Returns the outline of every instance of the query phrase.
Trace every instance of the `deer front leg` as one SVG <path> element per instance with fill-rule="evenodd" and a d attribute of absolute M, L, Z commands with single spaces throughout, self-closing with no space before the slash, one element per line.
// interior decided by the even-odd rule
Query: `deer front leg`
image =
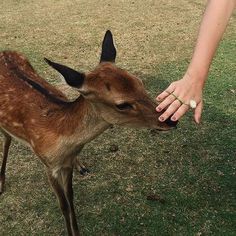
<path fill-rule="evenodd" d="M 77 224 L 76 219 L 73 203 L 73 194 L 72 181 L 73 169 L 71 168 L 63 168 L 59 170 L 58 170 L 55 176 L 50 170 L 48 174 L 49 181 L 58 199 L 61 210 L 65 219 L 67 230 L 69 236 L 80 236 Z"/>
<path fill-rule="evenodd" d="M 4 191 L 5 179 L 5 175 L 7 159 L 8 155 L 9 149 L 11 142 L 12 139 L 11 136 L 1 130 L 1 132 L 2 132 L 4 136 L 3 149 L 3 158 L 0 174 L 0 193 L 1 195 Z"/>
<path fill-rule="evenodd" d="M 65 195 L 69 205 L 70 213 L 70 219 L 72 231 L 74 236 L 76 235 L 77 236 L 79 235 L 79 231 L 77 223 L 75 211 L 73 201 L 73 187 L 72 183 L 73 177 L 73 168 L 64 168 L 61 172 L 62 174 L 63 184 L 65 192 Z"/>

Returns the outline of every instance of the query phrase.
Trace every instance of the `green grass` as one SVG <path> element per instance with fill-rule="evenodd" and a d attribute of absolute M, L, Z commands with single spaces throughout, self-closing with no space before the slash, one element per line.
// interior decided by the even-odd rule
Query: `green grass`
<path fill-rule="evenodd" d="M 165 133 L 154 133 L 149 130 L 135 130 L 116 127 L 108 130 L 85 147 L 81 155 L 82 160 L 92 171 L 87 177 L 82 177 L 76 172 L 74 179 L 75 204 L 82 235 L 146 235 L 150 236 L 163 235 L 236 235 L 236 179 L 235 175 L 236 139 L 236 60 L 235 56 L 236 40 L 235 15 L 229 26 L 212 65 L 204 95 L 205 104 L 202 122 L 199 126 L 193 123 L 191 113 L 187 114 L 180 123 L 177 131 Z M 25 53 L 41 75 L 57 85 L 57 77 L 42 61 L 43 55 L 48 57 L 86 71 L 93 68 L 98 61 L 101 41 L 105 31 L 108 27 L 113 30 L 118 50 L 118 65 L 140 76 L 153 97 L 171 82 L 182 76 L 188 64 L 201 15 L 204 8 L 203 4 L 192 3 L 186 0 L 176 1 L 82 1 L 35 1 L 3 0 L 0 4 L 0 49 L 14 49 Z M 7 168 L 6 192 L 0 198 L 0 235 L 66 235 L 63 218 L 53 194 L 48 185 L 43 166 L 29 150 L 15 142 L 11 150 Z M 147 195 L 156 194 L 164 199 L 165 203 L 147 200 Z M 116 152 L 111 152 L 109 147 L 115 144 L 120 149 Z"/>

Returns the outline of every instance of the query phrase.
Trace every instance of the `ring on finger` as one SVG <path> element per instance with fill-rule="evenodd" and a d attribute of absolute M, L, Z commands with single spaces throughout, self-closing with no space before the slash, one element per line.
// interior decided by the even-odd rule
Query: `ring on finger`
<path fill-rule="evenodd" d="M 195 109 L 197 105 L 196 101 L 192 99 L 189 101 L 189 104 L 190 108 Z"/>
<path fill-rule="evenodd" d="M 173 94 L 167 90 L 164 91 L 170 95 Z"/>
<path fill-rule="evenodd" d="M 180 98 L 173 93 L 170 94 L 173 95 L 175 98 L 176 99 L 182 104 L 185 104 Z"/>

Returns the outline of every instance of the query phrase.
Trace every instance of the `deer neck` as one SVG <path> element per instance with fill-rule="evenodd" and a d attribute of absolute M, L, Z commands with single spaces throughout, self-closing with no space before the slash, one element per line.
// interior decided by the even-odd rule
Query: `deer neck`
<path fill-rule="evenodd" d="M 97 110 L 94 105 L 84 98 L 85 97 L 80 96 L 77 100 L 70 104 L 65 108 L 63 110 L 63 115 L 59 123 L 59 127 L 64 127 L 63 131 L 64 135 L 76 140 L 79 144 L 84 144 L 90 141 L 107 129 L 111 125 L 102 118 Z"/>

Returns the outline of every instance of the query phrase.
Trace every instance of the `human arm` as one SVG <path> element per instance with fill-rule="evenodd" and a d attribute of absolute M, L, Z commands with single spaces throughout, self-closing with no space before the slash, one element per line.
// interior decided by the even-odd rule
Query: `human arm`
<path fill-rule="evenodd" d="M 196 44 L 192 58 L 187 70 L 183 78 L 170 84 L 168 88 L 157 97 L 157 99 L 160 103 L 157 107 L 158 112 L 166 108 L 168 109 L 159 117 L 160 121 L 165 121 L 169 116 L 173 120 L 179 120 L 189 109 L 189 100 L 195 100 L 197 104 L 194 113 L 194 119 L 196 123 L 200 122 L 201 115 L 203 106 L 202 95 L 203 88 L 206 80 L 211 63 L 219 43 L 225 30 L 230 17 L 236 6 L 236 0 L 208 0 L 208 2 L 201 23 Z M 180 100 L 176 99 L 177 96 Z M 175 95 L 174 97 L 171 93 Z M 183 105 L 180 101 L 184 103 Z"/>

